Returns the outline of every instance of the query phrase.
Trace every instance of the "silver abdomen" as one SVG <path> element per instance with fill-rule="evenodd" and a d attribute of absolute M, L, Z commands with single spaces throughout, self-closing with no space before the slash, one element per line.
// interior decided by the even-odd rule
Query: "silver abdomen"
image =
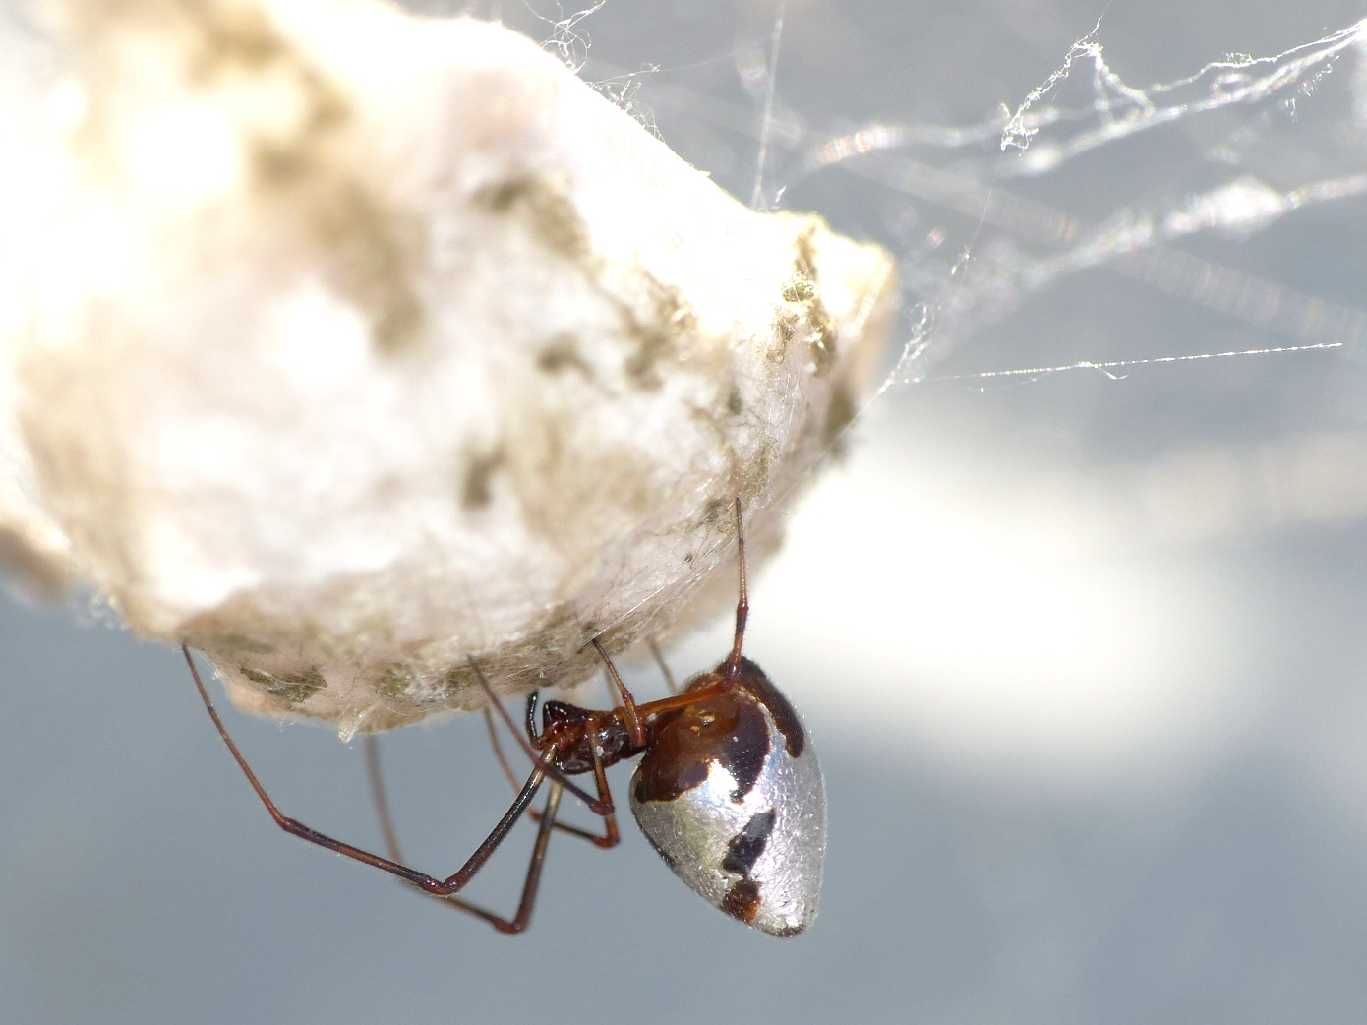
<path fill-rule="evenodd" d="M 683 881 L 719 909 L 767 933 L 784 936 L 802 932 L 817 914 L 825 849 L 826 814 L 823 779 L 812 744 L 791 706 L 755 665 L 745 660 L 735 687 L 721 696 L 714 695 L 684 709 L 660 726 L 659 735 L 632 777 L 631 807 L 638 824 L 663 858 Z M 690 689 L 704 689 L 718 674 L 709 674 Z"/>

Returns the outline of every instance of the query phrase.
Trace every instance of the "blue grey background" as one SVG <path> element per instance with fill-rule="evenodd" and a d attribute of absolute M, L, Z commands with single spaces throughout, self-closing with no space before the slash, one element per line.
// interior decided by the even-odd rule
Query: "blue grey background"
<path fill-rule="evenodd" d="M 878 158 L 804 177 L 796 171 L 803 147 L 863 123 L 980 127 L 1043 80 L 1104 10 L 1096 2 L 790 3 L 786 9 L 766 195 L 888 244 L 905 261 L 907 310 L 924 301 L 942 312 L 925 357 L 863 416 L 840 464 L 819 481 L 792 523 L 788 545 L 754 587 L 749 650 L 806 713 L 827 771 L 831 836 L 823 914 L 809 935 L 782 943 L 736 927 L 677 884 L 633 827 L 613 853 L 556 837 L 532 934 L 512 940 L 274 829 L 213 735 L 176 653 L 132 639 L 90 613 L 0 601 L 0 1021 L 21 1023 L 760 1022 L 1086 1023 L 1360 1021 L 1367 1010 L 1367 695 L 1363 693 L 1364 369 L 1353 316 L 1311 320 L 1308 309 L 1361 310 L 1367 205 L 1351 197 L 1308 208 L 1249 235 L 1201 234 L 1177 250 L 1250 286 L 1247 292 L 1187 273 L 1181 295 L 1119 260 L 1063 277 L 1028 295 L 1004 279 L 1050 254 L 1045 239 L 1007 230 L 991 215 L 1030 202 L 1093 222 L 1123 211 L 1174 210 L 1191 193 L 1249 173 L 1279 191 L 1361 167 L 1360 57 L 1347 53 L 1313 89 L 1179 121 L 1027 179 L 1005 176 L 994 136 L 954 149 L 930 143 L 902 152 L 967 184 L 961 210 L 931 200 L 902 164 Z M 613 2 L 577 26 L 593 42 L 585 75 L 598 80 L 652 65 L 632 99 L 682 154 L 748 200 L 756 166 L 760 95 L 745 83 L 768 45 L 774 7 Z M 1112 66 L 1134 85 L 1174 80 L 1233 50 L 1271 55 L 1361 18 L 1361 4 L 1212 1 L 1107 5 L 1100 37 Z M 508 794 L 475 718 L 387 737 L 385 755 L 400 831 L 413 862 L 443 872 L 458 864 L 505 808 Z M 286 812 L 335 834 L 378 845 L 360 754 L 325 731 L 228 715 L 230 725 Z M 1139 367 L 1119 381 L 1093 371 L 975 380 L 981 371 L 1303 344 L 1345 340 L 1346 349 Z M 532 837 L 525 825 L 469 892 L 511 910 Z M 710 665 L 726 648 L 722 622 L 669 652 L 679 673 Z M 545 38 L 552 29 L 512 2 L 479 8 Z M 659 687 L 650 666 L 633 666 L 638 695 Z M 1089 97 L 1085 71 L 1067 84 L 1070 104 Z M 1279 320 L 1256 312 L 1269 293 L 1285 299 Z"/>

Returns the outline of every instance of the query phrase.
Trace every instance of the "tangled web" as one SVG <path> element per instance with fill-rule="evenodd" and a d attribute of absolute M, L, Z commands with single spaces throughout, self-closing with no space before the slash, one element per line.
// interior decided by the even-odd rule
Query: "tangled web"
<path fill-rule="evenodd" d="M 1037 84 L 979 121 L 938 123 L 933 117 L 861 120 L 830 130 L 835 118 L 811 114 L 811 39 L 830 23 L 847 29 L 855 23 L 815 7 L 792 11 L 779 1 L 742 26 L 733 50 L 711 62 L 726 69 L 747 96 L 726 96 L 690 70 L 655 63 L 635 71 L 589 58 L 583 17 L 557 17 L 550 45 L 652 127 L 671 109 L 706 126 L 705 155 L 714 156 L 725 138 L 742 157 L 715 176 L 758 208 L 818 206 L 838 179 L 847 182 L 867 211 L 852 230 L 880 237 L 899 251 L 906 295 L 902 345 L 879 394 L 909 383 L 966 382 L 982 385 L 1089 369 L 1119 380 L 1135 367 L 1180 366 L 1194 360 L 1354 357 L 1362 343 L 1367 316 L 1352 300 L 1262 265 L 1276 231 L 1322 207 L 1350 209 L 1367 189 L 1362 164 L 1364 21 L 1266 55 L 1230 52 L 1168 80 L 1137 86 L 1106 56 L 1107 24 L 1098 20 Z M 1120 276 L 1170 305 L 1202 310 L 1222 321 L 1219 345 L 1193 347 L 1155 338 L 1149 351 L 1021 352 L 1019 362 L 996 346 L 962 344 L 1009 320 L 1034 298 L 1091 271 Z M 674 124 L 664 134 L 687 152 L 691 125 Z M 974 352 L 992 356 L 998 366 L 957 366 Z"/>
<path fill-rule="evenodd" d="M 1365 311 L 1176 245 L 1206 234 L 1239 244 L 1312 207 L 1345 204 L 1367 192 L 1367 174 L 1360 173 L 1360 128 L 1325 117 L 1301 117 L 1302 104 L 1331 106 L 1320 94 L 1332 83 L 1354 89 L 1348 105 L 1360 117 L 1363 21 L 1271 56 L 1231 54 L 1176 80 L 1140 87 L 1128 84 L 1105 60 L 1100 23 L 1073 44 L 1057 67 L 1013 109 L 980 124 L 951 128 L 873 124 L 823 141 L 805 150 L 796 177 L 839 166 L 970 218 L 976 215 L 974 242 L 962 248 L 951 270 L 912 261 L 910 287 L 922 294 L 896 368 L 884 383 L 1035 378 L 1075 370 L 1093 370 L 1119 380 L 1129 368 L 1203 360 L 1360 350 L 1367 322 Z M 1048 365 L 935 376 L 933 364 L 963 337 L 1011 314 L 1031 297 L 1069 277 L 1102 267 L 1158 292 L 1212 311 L 1250 332 L 1250 346 L 1113 359 L 1081 359 Z M 1123 195 L 1101 214 L 1084 217 L 1032 199 L 1014 186 L 1032 179 L 1063 175 L 1090 156 L 1145 134 L 1177 130 L 1180 124 L 1195 124 L 1205 141 L 1155 197 Z M 912 155 L 919 150 L 974 151 L 994 137 L 1000 154 L 956 162 L 950 171 Z M 1349 64 L 1354 74 L 1330 78 Z"/>

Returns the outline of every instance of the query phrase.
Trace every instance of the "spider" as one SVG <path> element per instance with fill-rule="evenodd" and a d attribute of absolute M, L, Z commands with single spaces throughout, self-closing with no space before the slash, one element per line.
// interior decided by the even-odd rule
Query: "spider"
<path fill-rule="evenodd" d="M 468 660 L 481 687 L 534 765 L 506 813 L 460 868 L 441 878 L 403 864 L 386 804 L 375 747 L 366 747 L 373 790 L 389 856 L 384 857 L 324 834 L 280 811 L 223 724 L 186 645 L 181 648 L 203 703 L 219 735 L 274 822 L 288 833 L 390 874 L 451 907 L 480 918 L 502 933 L 522 933 L 530 923 L 552 830 L 558 829 L 608 848 L 618 845 L 620 834 L 605 768 L 628 757 L 642 756 L 630 782 L 630 806 L 636 821 L 661 858 L 689 887 L 731 917 L 771 935 L 790 936 L 806 930 L 817 912 L 825 847 L 824 781 L 808 735 L 792 705 L 754 662 L 741 653 L 749 606 L 740 498 L 735 503 L 739 574 L 734 640 L 730 653 L 713 669 L 690 678 L 682 692 L 638 705 L 597 636 L 592 641 L 622 704 L 597 711 L 555 700 L 544 703 L 540 730 L 536 726 L 537 692 L 527 697 L 524 740 L 473 657 Z M 549 792 L 543 810 L 530 812 L 539 824 L 519 903 L 510 919 L 456 896 L 494 853 L 549 779 Z M 604 820 L 601 834 L 556 820 L 566 789 Z M 592 773 L 597 797 L 576 786 L 568 776 Z M 499 761 L 516 786 L 486 709 L 486 717 Z"/>

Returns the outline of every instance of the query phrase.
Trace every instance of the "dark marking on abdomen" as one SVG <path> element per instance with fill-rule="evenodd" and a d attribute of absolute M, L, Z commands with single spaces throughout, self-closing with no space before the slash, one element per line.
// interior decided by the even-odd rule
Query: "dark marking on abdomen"
<path fill-rule="evenodd" d="M 734 803 L 742 803 L 753 788 L 762 772 L 770 750 L 770 730 L 762 712 L 753 701 L 743 698 L 738 700 L 738 712 L 735 725 L 723 748 L 718 754 L 718 760 L 737 782 L 731 796 Z"/>
<path fill-rule="evenodd" d="M 681 765 L 671 767 L 652 763 L 648 753 L 637 769 L 634 792 L 637 803 L 653 801 L 665 802 L 677 800 L 682 794 L 706 781 L 709 766 L 705 760 L 693 759 Z"/>
<path fill-rule="evenodd" d="M 746 878 L 738 881 L 730 888 L 721 905 L 721 909 L 733 917 L 747 924 L 752 924 L 758 913 L 760 902 L 758 883 Z"/>
<path fill-rule="evenodd" d="M 767 708 L 777 727 L 784 737 L 786 750 L 794 758 L 801 756 L 805 746 L 805 734 L 800 719 L 792 705 L 757 665 L 748 659 L 742 658 L 737 683 L 749 691 Z M 726 663 L 722 663 L 717 672 L 723 672 Z"/>
<path fill-rule="evenodd" d="M 776 812 L 771 810 L 753 815 L 739 833 L 729 841 L 727 854 L 722 863 L 723 870 L 748 878 L 755 863 L 764 851 L 775 824 Z"/>

